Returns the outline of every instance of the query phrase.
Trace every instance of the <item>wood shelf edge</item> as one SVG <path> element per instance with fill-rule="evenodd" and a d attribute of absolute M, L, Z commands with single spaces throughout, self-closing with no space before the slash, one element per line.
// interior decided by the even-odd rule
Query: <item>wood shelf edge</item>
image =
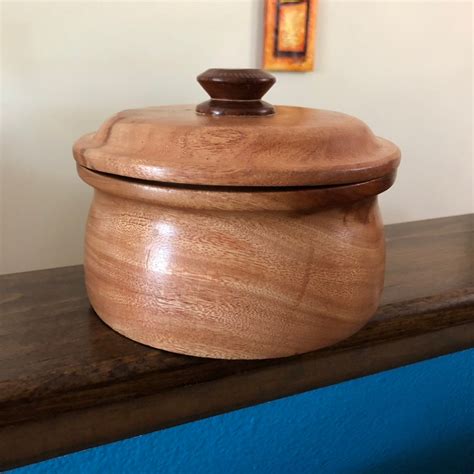
<path fill-rule="evenodd" d="M 332 350 L 328 349 L 278 361 L 272 365 L 266 364 L 213 380 L 175 388 L 152 395 L 60 413 L 56 416 L 8 425 L 0 428 L 0 437 L 3 441 L 0 447 L 0 469 L 7 469 L 166 428 L 266 402 L 357 378 L 474 347 L 474 293 L 467 289 L 449 293 L 457 296 L 457 303 L 451 306 L 451 324 L 440 324 L 435 329 L 406 333 L 395 331 L 388 332 L 383 340 L 375 341 L 369 338 L 350 344 L 342 343 Z M 447 305 L 436 305 L 439 309 L 424 312 L 419 318 L 425 321 L 438 318 Z M 426 299 L 439 303 L 441 297 L 437 295 Z M 420 303 L 421 299 L 409 302 L 413 308 Z M 101 430 L 96 430 L 99 419 Z M 43 433 L 55 433 L 51 437 Z"/>
<path fill-rule="evenodd" d="M 91 311 L 85 293 L 82 268 L 78 266 L 0 276 L 0 329 L 6 337 L 0 353 L 0 369 L 5 371 L 0 382 L 0 469 L 6 469 L 172 426 L 364 376 L 469 348 L 474 346 L 473 215 L 451 217 L 387 226 L 387 266 L 384 304 L 370 323 L 354 336 L 332 347 L 290 358 L 261 361 L 218 361 L 190 358 L 154 350 L 128 340 L 109 330 Z"/>

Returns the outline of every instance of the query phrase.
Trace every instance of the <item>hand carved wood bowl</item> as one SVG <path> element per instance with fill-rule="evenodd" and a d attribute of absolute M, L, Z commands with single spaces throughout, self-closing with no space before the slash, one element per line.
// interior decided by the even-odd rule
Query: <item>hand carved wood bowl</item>
<path fill-rule="evenodd" d="M 258 359 L 288 356 L 327 346 L 353 334 L 369 320 L 377 308 L 384 278 L 384 243 L 383 228 L 376 197 L 392 185 L 400 156 L 397 146 L 376 136 L 358 119 L 339 113 L 306 108 L 274 106 L 260 100 L 274 81 L 273 76 L 258 70 L 209 70 L 198 78 L 213 98 L 197 107 L 187 106 L 159 107 L 124 111 L 111 118 L 95 133 L 84 136 L 75 143 L 74 152 L 79 176 L 95 190 L 86 230 L 85 269 L 87 291 L 94 310 L 111 328 L 132 339 L 160 349 L 197 356 L 234 359 Z"/>

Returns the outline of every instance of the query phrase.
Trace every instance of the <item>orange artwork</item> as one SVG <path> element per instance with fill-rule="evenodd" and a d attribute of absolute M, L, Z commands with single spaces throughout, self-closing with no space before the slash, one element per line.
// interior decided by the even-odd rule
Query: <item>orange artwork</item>
<path fill-rule="evenodd" d="M 292 71 L 310 71 L 314 69 L 315 32 L 317 0 L 266 0 L 264 44 L 263 68 L 269 70 Z"/>

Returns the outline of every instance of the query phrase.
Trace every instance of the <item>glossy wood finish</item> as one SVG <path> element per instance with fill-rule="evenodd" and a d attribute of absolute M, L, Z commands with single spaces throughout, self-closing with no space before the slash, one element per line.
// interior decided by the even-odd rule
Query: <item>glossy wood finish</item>
<path fill-rule="evenodd" d="M 116 176 L 90 170 L 77 164 L 77 171 L 80 177 L 92 187 L 100 189 L 108 194 L 133 200 L 163 206 L 167 208 L 184 208 L 190 211 L 204 210 L 210 211 L 269 212 L 308 212 L 329 207 L 342 206 L 354 203 L 379 194 L 390 188 L 395 180 L 395 173 L 365 182 L 348 185 L 296 188 L 288 187 L 257 188 L 251 187 L 222 187 L 171 184 L 167 183 L 156 183 Z"/>
<path fill-rule="evenodd" d="M 383 284 L 384 264 L 384 242 L 376 195 L 392 184 L 401 154 L 393 143 L 375 136 L 363 121 L 341 113 L 297 107 L 274 107 L 260 100 L 276 80 L 264 71 L 252 69 L 208 69 L 197 78 L 212 99 L 197 106 L 195 113 L 189 106 L 156 107 L 124 111 L 109 119 L 99 130 L 78 140 L 72 148 L 81 178 L 96 189 L 86 230 L 85 275 L 89 298 L 98 315 L 115 330 L 136 341 L 163 349 L 196 356 L 232 359 L 261 359 L 295 355 L 330 345 L 354 333 L 375 313 Z"/>
<path fill-rule="evenodd" d="M 71 267 L 0 276 L 0 469 L 4 469 L 247 406 L 474 346 L 473 215 L 387 226 L 387 270 L 382 305 L 374 319 L 356 335 L 332 347 L 295 357 L 262 361 L 227 361 L 195 358 L 152 349 L 124 338 L 104 325 L 91 309 L 86 295 L 82 267 Z"/>
<path fill-rule="evenodd" d="M 219 116 L 265 116 L 272 115 L 276 112 L 273 106 L 261 100 L 263 96 L 276 81 L 275 77 L 270 74 L 258 69 L 209 69 L 197 77 L 198 81 L 212 99 L 197 105 L 196 112 L 200 114 Z"/>
<path fill-rule="evenodd" d="M 92 305 L 103 321 L 120 333 L 136 341 L 162 349 L 195 356 L 234 359 L 260 359 L 294 355 L 327 346 L 349 336 L 359 329 L 375 312 L 383 286 L 384 264 L 384 237 L 375 195 L 390 185 L 391 179 L 338 188 L 283 190 L 271 192 L 247 191 L 194 190 L 125 181 L 79 168 L 80 176 L 96 189 L 86 229 L 85 271 L 87 291 Z"/>
<path fill-rule="evenodd" d="M 196 114 L 194 105 L 158 107 L 122 111 L 111 118 L 95 133 L 85 135 L 74 144 L 74 157 L 79 164 L 92 170 L 151 181 L 208 185 L 239 186 L 301 186 L 351 184 L 370 180 L 393 174 L 399 163 L 400 151 L 392 142 L 375 136 L 362 121 L 342 113 L 297 107 L 275 106 L 276 114 L 264 117 L 240 117 L 232 116 L 218 117 Z"/>

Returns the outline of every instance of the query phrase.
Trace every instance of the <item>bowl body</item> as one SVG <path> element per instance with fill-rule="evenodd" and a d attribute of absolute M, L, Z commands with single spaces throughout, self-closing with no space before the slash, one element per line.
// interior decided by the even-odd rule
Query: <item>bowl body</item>
<path fill-rule="evenodd" d="M 368 185 L 340 186 L 336 188 L 269 189 L 189 188 L 181 186 L 164 186 L 100 174 L 79 166 L 79 175 L 96 190 L 87 222 L 85 253 L 85 273 L 88 296 L 94 309 L 103 321 L 118 332 L 136 341 L 161 349 L 196 356 L 235 359 L 261 359 L 295 355 L 330 345 L 349 336 L 362 327 L 375 312 L 383 286 L 385 252 L 382 221 L 379 213 L 376 195 L 390 186 L 393 177 L 376 180 Z"/>

